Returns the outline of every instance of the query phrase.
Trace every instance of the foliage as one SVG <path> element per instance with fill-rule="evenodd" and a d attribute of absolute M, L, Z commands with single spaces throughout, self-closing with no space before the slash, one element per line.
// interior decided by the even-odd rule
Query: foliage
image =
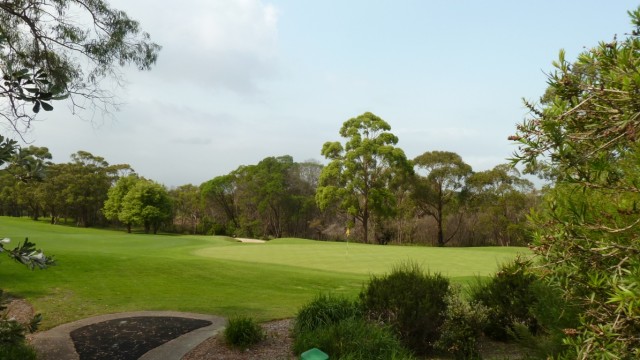
<path fill-rule="evenodd" d="M 141 31 L 138 22 L 129 18 L 124 12 L 111 8 L 105 0 L 47 0 L 43 1 L 13 1 L 0 3 L 0 71 L 3 75 L 3 81 L 0 85 L 0 97 L 6 100 L 6 106 L 0 114 L 19 134 L 27 130 L 33 118 L 32 112 L 37 114 L 41 108 L 47 111 L 52 110 L 51 100 L 60 100 L 69 96 L 74 109 L 84 108 L 86 102 L 93 103 L 102 108 L 112 105 L 111 94 L 104 90 L 101 83 L 106 77 L 120 80 L 117 67 L 132 63 L 140 70 L 147 70 L 155 63 L 160 47 L 150 41 L 149 35 Z M 27 109 L 26 103 L 34 105 Z"/>
<path fill-rule="evenodd" d="M 169 190 L 169 194 L 173 207 L 173 223 L 176 228 L 174 231 L 181 232 L 188 232 L 194 234 L 198 233 L 198 229 L 203 213 L 203 208 L 200 199 L 200 188 L 192 184 L 188 184 Z"/>
<path fill-rule="evenodd" d="M 37 354 L 34 348 L 23 342 L 18 344 L 0 344 L 0 359 L 9 359 L 32 360 L 37 360 Z"/>
<path fill-rule="evenodd" d="M 451 353 L 456 359 L 463 360 L 482 359 L 478 349 L 478 340 L 483 333 L 482 331 L 488 318 L 488 308 L 476 302 L 470 303 L 463 299 L 461 292 L 460 287 L 456 285 L 446 299 L 447 307 L 445 316 L 445 320 L 440 330 L 440 337 L 436 343 L 436 348 Z"/>
<path fill-rule="evenodd" d="M 127 176 L 119 178 L 115 184 L 108 190 L 107 197 L 103 207 L 102 211 L 106 219 L 114 221 L 116 220 L 123 221 L 127 228 L 127 232 L 131 233 L 131 227 L 133 224 L 130 219 L 123 217 L 121 220 L 121 216 L 124 205 L 124 198 L 140 179 L 136 174 L 131 174 Z"/>
<path fill-rule="evenodd" d="M 441 326 L 444 322 L 447 305 L 446 299 L 450 292 L 449 279 L 437 273 L 433 274 L 425 273 L 416 263 L 405 263 L 393 268 L 389 274 L 382 276 L 373 276 L 360 294 L 360 298 L 366 318 L 375 322 L 385 324 L 391 327 L 405 346 L 419 354 L 425 354 L 433 350 L 435 341 L 438 339 Z"/>
<path fill-rule="evenodd" d="M 331 359 L 344 360 L 381 360 L 396 359 L 409 360 L 414 358 L 410 352 L 405 349 L 394 335 L 393 331 L 388 328 L 375 325 L 360 318 L 351 318 L 322 326 L 318 328 L 300 333 L 294 340 L 293 350 L 297 355 L 311 348 L 317 348 L 328 354 Z"/>
<path fill-rule="evenodd" d="M 132 171 L 129 165 L 125 164 L 110 165 L 103 157 L 94 155 L 85 151 L 79 151 L 71 155 L 71 162 L 67 163 L 54 165 L 54 170 L 50 175 L 56 177 L 49 179 L 57 185 L 47 189 L 52 192 L 61 191 L 64 196 L 60 197 L 48 192 L 46 196 L 63 202 L 59 204 L 55 203 L 51 206 L 59 212 L 64 211 L 66 216 L 73 218 L 79 226 L 94 226 L 103 219 L 101 211 L 108 196 L 109 189 L 117 180 L 121 174 L 125 174 Z"/>
<path fill-rule="evenodd" d="M 318 206 L 323 210 L 335 203 L 350 216 L 358 220 L 362 225 L 364 243 L 369 243 L 369 223 L 374 216 L 383 219 L 395 213 L 396 200 L 390 186 L 394 179 L 404 177 L 412 172 L 410 164 L 402 150 L 395 146 L 399 139 L 390 132 L 391 126 L 375 114 L 368 112 L 344 122 L 340 130 L 340 135 L 347 140 L 344 146 L 339 142 L 327 142 L 323 145 L 322 155 L 331 161 L 322 171 L 316 195 Z"/>
<path fill-rule="evenodd" d="M 35 244 L 28 241 L 27 237 L 24 242 L 12 250 L 5 250 L 4 245 L 10 242 L 10 238 L 5 238 L 0 241 L 0 253 L 7 252 L 8 256 L 18 262 L 25 265 L 32 270 L 36 267 L 43 269 L 55 264 L 53 257 L 45 255 L 40 249 L 36 249 Z"/>
<path fill-rule="evenodd" d="M 314 199 L 315 191 L 320 165 L 313 162 L 294 163 L 292 156 L 267 157 L 255 165 L 241 166 L 227 175 L 219 176 L 200 185 L 200 194 L 205 220 L 213 223 L 208 229 L 217 229 L 216 234 L 262 238 L 278 238 L 286 236 L 311 237 L 312 233 L 309 224 L 319 214 Z"/>
<path fill-rule="evenodd" d="M 337 323 L 344 320 L 355 318 L 361 318 L 362 316 L 358 303 L 347 298 L 333 295 L 319 294 L 310 302 L 302 307 L 298 312 L 295 319 L 295 323 L 293 331 L 294 337 L 298 336 L 303 333 L 313 331 L 319 328 Z"/>
<path fill-rule="evenodd" d="M 489 314 L 488 321 L 484 330 L 489 337 L 495 340 L 506 341 L 511 339 L 510 333 L 513 329 L 513 325 L 517 323 L 525 325 L 533 334 L 537 333 L 539 324 L 534 316 L 530 313 L 530 309 L 537 301 L 533 286 L 538 280 L 537 276 L 530 271 L 531 261 L 524 259 L 518 258 L 512 262 L 501 265 L 499 271 L 488 281 L 479 280 L 471 288 L 471 300 L 488 308 Z"/>
<path fill-rule="evenodd" d="M 416 179 L 414 183 L 414 199 L 420 216 L 428 215 L 436 220 L 438 231 L 437 242 L 438 246 L 444 246 L 454 235 L 445 238 L 443 221 L 447 212 L 451 212 L 463 199 L 463 189 L 465 180 L 472 172 L 471 166 L 465 163 L 458 154 L 444 151 L 431 151 L 414 158 L 414 166 L 418 168 Z M 425 176 L 420 175 L 420 171 L 427 172 Z"/>
<path fill-rule="evenodd" d="M 640 67 L 640 9 L 629 12 L 633 26 L 632 32 L 623 39 L 604 42 L 581 53 L 574 63 L 567 61 L 562 50 L 548 81 L 549 86 L 539 106 L 528 104 L 533 116 L 519 125 L 517 134 L 510 138 L 521 144 L 513 159 L 527 166 L 527 170 L 557 181 L 546 200 L 546 209 L 535 217 L 535 250 L 544 260 L 548 278 L 562 289 L 564 297 L 581 309 L 581 326 L 566 337 L 566 358 L 640 358 L 640 340 L 637 336 L 640 325 L 640 304 L 637 287 L 640 249 L 637 206 L 640 190 L 640 172 L 637 165 L 640 160 L 638 137 L 640 128 L 638 92 L 640 81 L 636 70 Z"/>
<path fill-rule="evenodd" d="M 474 173 L 467 178 L 467 188 L 470 194 L 469 205 L 479 216 L 479 220 L 474 228 L 474 232 L 483 233 L 490 244 L 509 245 L 526 245 L 530 240 L 527 230 L 526 217 L 532 207 L 534 207 L 536 198 L 533 184 L 529 180 L 521 178 L 520 172 L 514 167 L 509 164 L 500 164 L 491 169 Z"/>
<path fill-rule="evenodd" d="M 6 138 L 0 134 L 0 166 L 4 165 L 11 157 L 17 149 L 17 142 L 12 139 Z"/>
<path fill-rule="evenodd" d="M 207 217 L 217 223 L 222 225 L 223 231 L 220 233 L 216 232 L 216 234 L 227 235 L 234 235 L 235 231 L 239 226 L 238 208 L 236 205 L 236 177 L 235 173 L 219 176 L 203 183 L 200 186 L 200 197 Z"/>
<path fill-rule="evenodd" d="M 253 318 L 244 316 L 230 317 L 228 323 L 224 331 L 224 336 L 227 343 L 232 346 L 244 349 L 258 343 L 264 339 L 265 335 L 259 324 L 257 324 Z"/>
<path fill-rule="evenodd" d="M 145 234 L 151 231 L 156 234 L 162 224 L 170 218 L 172 213 L 172 204 L 168 192 L 164 186 L 147 179 L 142 178 L 137 180 L 122 199 L 122 204 L 120 212 L 118 214 L 118 218 L 123 224 L 144 225 Z"/>

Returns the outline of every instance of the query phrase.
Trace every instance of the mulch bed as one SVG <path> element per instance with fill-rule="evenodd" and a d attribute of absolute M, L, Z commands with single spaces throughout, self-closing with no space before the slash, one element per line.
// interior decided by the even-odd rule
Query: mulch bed
<path fill-rule="evenodd" d="M 194 330 L 210 325 L 211 321 L 177 317 L 152 317 L 147 316 L 116 319 L 102 322 L 82 327 L 71 332 L 71 337 L 81 360 L 137 360 L 145 353 L 169 341 Z"/>

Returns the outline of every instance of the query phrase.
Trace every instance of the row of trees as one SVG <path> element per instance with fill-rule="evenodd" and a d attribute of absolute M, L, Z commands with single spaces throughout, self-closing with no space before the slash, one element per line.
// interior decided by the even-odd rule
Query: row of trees
<path fill-rule="evenodd" d="M 396 146 L 398 138 L 390 132 L 391 128 L 385 121 L 370 112 L 345 121 L 339 133 L 346 140 L 344 145 L 339 142 L 326 142 L 321 152 L 330 162 L 322 171 L 316 198 L 321 210 L 333 209 L 347 216 L 347 226 L 355 228 L 359 238 L 368 244 L 372 235 L 379 244 L 391 241 L 410 241 L 431 242 L 434 237 L 436 245 L 441 246 L 451 242 L 467 245 L 524 243 L 525 237 L 523 222 L 525 215 L 535 203 L 536 193 L 532 183 L 522 178 L 516 169 L 508 165 L 500 165 L 491 170 L 474 173 L 470 165 L 466 164 L 458 154 L 442 151 L 428 151 L 412 160 L 407 159 L 403 151 Z"/>
<path fill-rule="evenodd" d="M 190 184 L 171 189 L 138 176 L 128 164 L 111 165 L 103 158 L 84 151 L 75 152 L 68 163 L 53 163 L 48 148 L 31 146 L 15 152 L 0 177 L 0 214 L 13 216 L 50 217 L 51 223 L 70 221 L 79 226 L 103 226 L 116 224 L 130 230 L 141 227 L 146 232 L 168 231 L 266 238 L 290 236 L 320 239 L 351 240 L 385 244 L 390 242 L 463 245 L 522 244 L 526 242 L 524 217 L 538 199 L 533 186 L 509 165 L 500 165 L 491 170 L 476 172 L 455 153 L 438 151 L 426 152 L 412 161 L 407 160 L 400 148 L 381 144 L 389 139 L 396 141 L 387 123 L 371 114 L 365 114 L 356 121 L 345 122 L 370 136 L 357 147 L 354 141 L 343 148 L 340 143 L 326 143 L 322 153 L 333 159 L 326 167 L 315 161 L 295 162 L 291 156 L 268 157 L 254 165 L 241 166 L 228 174 L 216 177 L 198 186 Z M 391 162 L 385 159 L 386 155 L 395 157 Z M 369 142 L 378 142 L 379 148 Z"/>

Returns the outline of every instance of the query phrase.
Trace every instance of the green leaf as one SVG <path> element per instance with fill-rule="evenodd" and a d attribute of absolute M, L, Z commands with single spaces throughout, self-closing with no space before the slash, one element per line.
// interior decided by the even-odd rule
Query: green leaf
<path fill-rule="evenodd" d="M 12 74 L 15 78 L 21 77 L 29 73 L 29 69 L 23 69 L 21 70 L 16 72 Z"/>
<path fill-rule="evenodd" d="M 33 111 L 34 113 L 38 113 L 40 109 L 40 103 L 39 101 L 35 101 L 35 106 L 34 104 Z"/>
<path fill-rule="evenodd" d="M 42 106 L 42 107 L 45 111 L 49 111 L 53 110 L 53 106 L 50 105 L 50 104 L 43 102 L 42 103 L 41 102 Z"/>
<path fill-rule="evenodd" d="M 69 95 L 67 92 L 66 94 L 53 97 L 52 96 L 50 100 L 63 100 L 68 98 L 69 96 Z"/>

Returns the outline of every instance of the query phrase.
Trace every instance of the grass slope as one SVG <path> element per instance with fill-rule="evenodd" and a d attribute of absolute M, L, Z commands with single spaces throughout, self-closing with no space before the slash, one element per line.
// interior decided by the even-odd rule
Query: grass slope
<path fill-rule="evenodd" d="M 0 237 L 11 237 L 15 245 L 27 236 L 48 254 L 54 254 L 58 265 L 44 271 L 29 271 L 5 257 L 0 259 L 0 288 L 30 300 L 44 317 L 43 329 L 85 317 L 114 312 L 141 310 L 171 310 L 230 315 L 249 315 L 261 320 L 291 317 L 302 304 L 321 291 L 356 295 L 370 275 L 387 272 L 394 264 L 411 259 L 433 272 L 441 272 L 456 281 L 465 281 L 477 275 L 487 275 L 494 271 L 498 263 L 514 257 L 516 253 L 527 251 L 522 248 L 436 248 L 385 246 L 323 242 L 295 239 L 278 239 L 265 244 L 241 244 L 223 237 L 129 234 L 115 231 L 56 226 L 24 219 L 0 217 Z"/>

